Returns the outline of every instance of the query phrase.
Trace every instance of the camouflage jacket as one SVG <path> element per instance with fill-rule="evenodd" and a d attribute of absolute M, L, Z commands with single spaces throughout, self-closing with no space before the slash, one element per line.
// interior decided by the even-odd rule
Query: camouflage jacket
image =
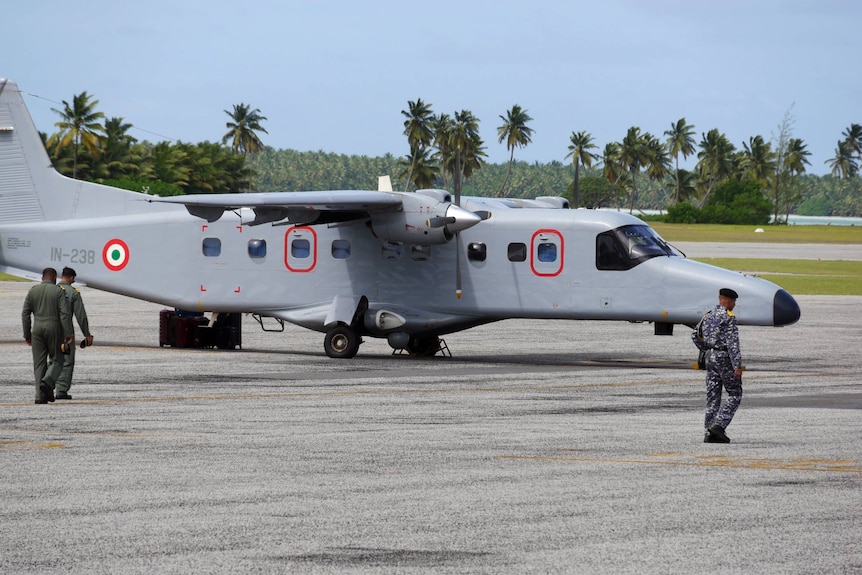
<path fill-rule="evenodd" d="M 718 304 L 714 309 L 708 312 L 699 323 L 697 329 L 692 335 L 693 343 L 701 350 L 710 350 L 720 358 L 726 356 L 729 360 L 734 370 L 742 367 L 742 361 L 739 343 L 738 326 L 737 317 L 731 312 Z"/>

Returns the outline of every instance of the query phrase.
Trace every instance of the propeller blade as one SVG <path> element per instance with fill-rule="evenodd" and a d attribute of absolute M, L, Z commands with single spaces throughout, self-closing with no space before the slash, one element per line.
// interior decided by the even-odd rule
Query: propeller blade
<path fill-rule="evenodd" d="M 442 217 L 438 216 L 430 219 L 428 223 L 429 227 L 434 228 L 438 228 L 443 227 L 447 225 L 456 223 L 456 219 L 454 216 L 446 217 Z"/>
<path fill-rule="evenodd" d="M 460 300 L 462 296 L 462 285 L 460 265 L 461 243 L 460 237 L 460 233 L 455 233 L 456 243 L 456 298 Z"/>

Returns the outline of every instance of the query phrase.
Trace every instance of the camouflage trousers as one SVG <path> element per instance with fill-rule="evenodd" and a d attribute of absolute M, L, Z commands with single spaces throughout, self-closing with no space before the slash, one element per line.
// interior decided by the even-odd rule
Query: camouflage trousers
<path fill-rule="evenodd" d="M 742 386 L 742 380 L 734 377 L 731 363 L 727 353 L 714 350 L 707 355 L 706 395 L 705 428 L 715 425 L 725 429 L 729 426 L 741 402 L 743 393 Z M 722 402 L 722 390 L 728 393 Z"/>

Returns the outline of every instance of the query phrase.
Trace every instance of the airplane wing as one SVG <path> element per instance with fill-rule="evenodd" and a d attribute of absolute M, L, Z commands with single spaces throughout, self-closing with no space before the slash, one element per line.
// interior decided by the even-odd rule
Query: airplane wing
<path fill-rule="evenodd" d="M 398 211 L 402 206 L 402 199 L 396 194 L 376 191 L 343 190 L 339 191 L 318 191 L 218 194 L 208 194 L 162 197 L 147 197 L 148 202 L 182 204 L 193 215 L 211 222 L 218 220 L 224 212 L 244 208 L 252 208 L 255 213 L 255 219 L 249 225 L 277 222 L 286 219 L 297 225 L 346 221 L 367 217 L 373 212 Z"/>

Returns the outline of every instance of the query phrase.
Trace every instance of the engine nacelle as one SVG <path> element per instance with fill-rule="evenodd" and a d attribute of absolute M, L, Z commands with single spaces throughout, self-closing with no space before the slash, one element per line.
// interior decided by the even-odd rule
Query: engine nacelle
<path fill-rule="evenodd" d="M 479 223 L 481 216 L 447 202 L 439 202 L 434 198 L 418 194 L 402 193 L 402 211 L 376 214 L 371 217 L 371 226 L 375 235 L 381 239 L 393 242 L 400 242 L 419 245 L 443 244 L 451 240 L 455 233 Z"/>

